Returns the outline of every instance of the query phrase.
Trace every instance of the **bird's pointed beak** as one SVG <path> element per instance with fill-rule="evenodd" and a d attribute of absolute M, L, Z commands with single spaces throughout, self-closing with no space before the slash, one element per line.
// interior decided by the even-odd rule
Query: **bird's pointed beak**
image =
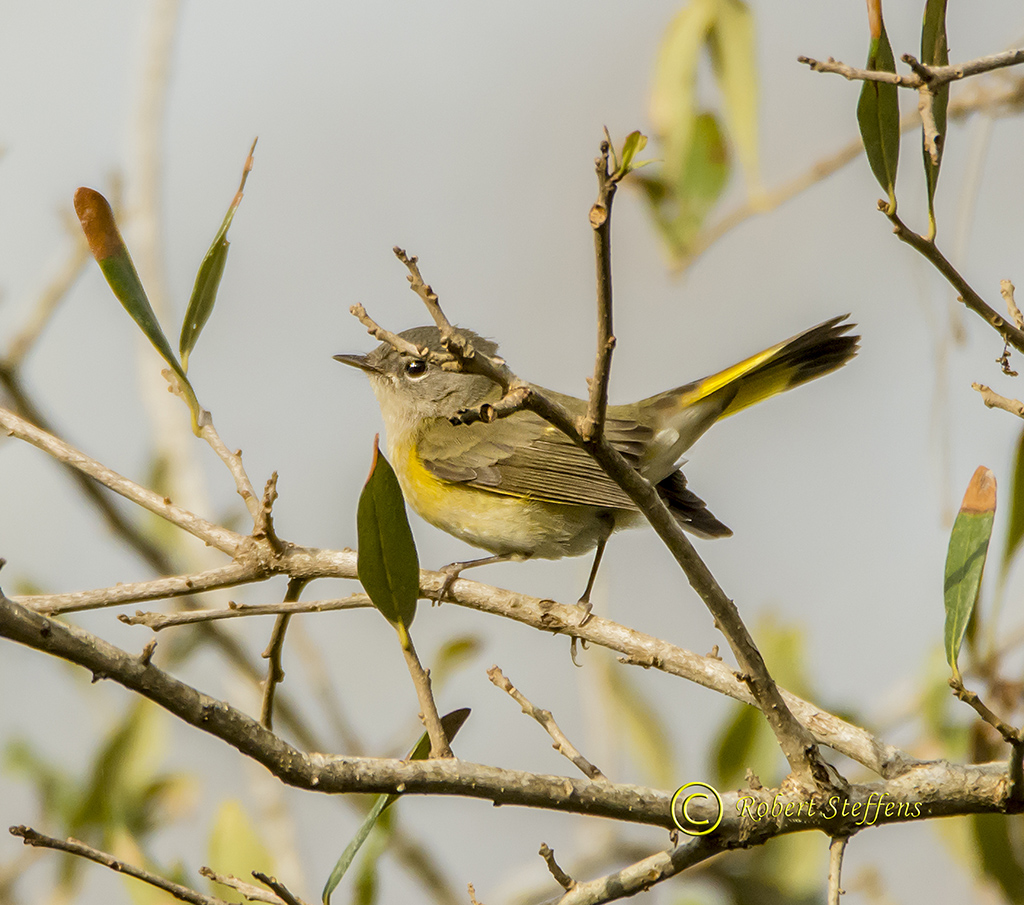
<path fill-rule="evenodd" d="M 371 374 L 377 374 L 381 373 L 379 368 L 369 362 L 368 356 L 359 354 L 338 354 L 333 356 L 335 360 L 357 368 Z"/>

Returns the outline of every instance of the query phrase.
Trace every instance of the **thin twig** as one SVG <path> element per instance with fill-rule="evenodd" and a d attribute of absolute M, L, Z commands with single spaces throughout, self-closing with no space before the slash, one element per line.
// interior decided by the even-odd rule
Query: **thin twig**
<path fill-rule="evenodd" d="M 606 139 L 600 146 L 601 153 L 595 162 L 598 185 L 598 197 L 590 211 L 589 220 L 594 234 L 597 304 L 597 345 L 594 375 L 590 381 L 588 407 L 579 424 L 580 435 L 590 443 L 603 433 L 607 409 L 612 355 L 614 348 L 611 258 L 611 212 L 618 181 L 612 177 L 608 168 L 610 140 Z"/>
<path fill-rule="evenodd" d="M 453 755 L 434 700 L 428 671 L 424 669 L 417 655 L 411 638 L 403 625 L 399 625 L 399 634 L 403 652 L 419 701 L 422 720 L 431 742 L 431 750 L 430 754 L 432 758 L 452 758 Z"/>
<path fill-rule="evenodd" d="M 1009 322 L 982 299 L 942 254 L 934 242 L 906 227 L 897 213 L 888 211 L 888 202 L 879 201 L 879 210 L 885 213 L 893 224 L 894 232 L 900 240 L 910 245 L 929 261 L 947 280 L 959 294 L 959 299 L 969 308 L 986 320 L 1006 341 L 1020 351 L 1024 351 L 1024 332 Z"/>
<path fill-rule="evenodd" d="M 261 887 L 243 880 L 232 875 L 221 874 L 206 866 L 201 866 L 198 871 L 201 876 L 213 882 L 233 889 L 249 901 L 262 902 L 268 905 L 285 905 L 284 901 L 280 896 Z"/>
<path fill-rule="evenodd" d="M 968 77 L 1014 65 L 1024 62 L 1024 49 L 1016 49 L 976 59 L 965 63 L 942 66 L 933 66 L 920 63 L 908 53 L 901 57 L 913 70 L 909 75 L 885 71 L 856 68 L 830 58 L 823 61 L 804 56 L 798 57 L 798 62 L 808 65 L 813 71 L 828 72 L 841 75 L 850 80 L 873 81 L 914 89 L 927 85 L 934 91 L 943 85 Z"/>
<path fill-rule="evenodd" d="M 208 896 L 115 858 L 111 855 L 91 847 L 74 839 L 61 840 L 41 834 L 26 826 L 14 826 L 9 829 L 12 835 L 22 838 L 27 845 L 46 848 L 64 852 L 93 861 L 119 873 L 135 878 L 164 891 L 178 899 L 196 905 L 228 905 L 225 901 L 215 897 Z"/>
<path fill-rule="evenodd" d="M 972 382 L 972 388 L 981 394 L 983 403 L 990 408 L 998 408 L 1024 419 L 1024 403 L 1018 400 L 1005 397 L 995 393 L 988 385 Z"/>
<path fill-rule="evenodd" d="M 344 598 L 307 602 L 303 601 L 271 604 L 231 604 L 226 608 L 220 608 L 169 613 L 147 612 L 138 612 L 134 615 L 120 614 L 118 620 L 129 625 L 142 625 L 157 631 L 171 627 L 253 616 L 330 612 L 358 608 L 367 608 L 373 605 L 366 594 L 354 594 Z"/>
<path fill-rule="evenodd" d="M 968 689 L 957 679 L 952 676 L 949 680 L 949 684 L 957 698 L 972 707 L 982 720 L 994 728 L 1006 742 L 1012 745 L 1024 745 L 1024 732 L 1013 727 L 1005 722 L 985 705 L 976 692 Z"/>
<path fill-rule="evenodd" d="M 267 647 L 261 656 L 268 660 L 268 670 L 265 682 L 261 711 L 261 724 L 270 731 L 273 727 L 273 710 L 275 693 L 278 685 L 284 680 L 285 674 L 282 665 L 283 648 L 288 625 L 292 614 L 286 612 L 278 615 Z M 289 580 L 284 599 L 285 604 L 297 601 L 309 579 L 293 578 Z"/>
<path fill-rule="evenodd" d="M 286 905 L 307 905 L 303 901 L 296 896 L 282 883 L 273 877 L 258 871 L 253 871 L 252 876 L 275 892 Z"/>
<path fill-rule="evenodd" d="M 41 430 L 7 409 L 0 408 L 0 428 L 44 451 L 56 459 L 73 467 L 124 497 L 170 522 L 210 545 L 233 556 L 245 540 L 244 536 L 213 524 L 174 504 L 168 499 L 131 481 L 84 454 L 58 438 Z"/>
<path fill-rule="evenodd" d="M 839 905 L 840 897 L 845 892 L 841 887 L 841 872 L 844 853 L 850 837 L 846 836 L 836 836 L 831 839 L 829 850 L 830 854 L 829 865 L 827 900 L 828 905 Z"/>
<path fill-rule="evenodd" d="M 558 864 L 555 859 L 553 850 L 545 843 L 542 843 L 539 850 L 539 854 L 545 861 L 549 871 L 554 879 L 567 891 L 571 890 L 577 885 L 576 881 L 563 870 Z"/>
<path fill-rule="evenodd" d="M 213 423 L 211 416 L 207 413 L 208 417 L 204 419 L 198 435 L 209 444 L 216 454 L 226 465 L 234 480 L 237 492 L 245 504 L 254 522 L 259 518 L 260 510 L 260 503 L 252 484 L 243 466 L 241 455 L 241 450 L 230 451 L 220 437 Z"/>
<path fill-rule="evenodd" d="M 592 779 L 600 779 L 605 778 L 603 773 L 580 753 L 564 734 L 553 717 L 550 711 L 536 707 L 506 678 L 498 666 L 493 666 L 487 672 L 488 677 L 493 684 L 507 693 L 519 704 L 523 712 L 538 722 L 550 736 L 554 742 L 552 747 L 575 764 L 585 775 Z"/>
<path fill-rule="evenodd" d="M 455 362 L 455 358 L 451 354 L 434 352 L 425 347 L 419 347 L 394 333 L 385 329 L 376 323 L 367 313 L 362 303 L 350 306 L 350 313 L 366 327 L 369 334 L 380 341 L 388 343 L 398 351 L 414 357 L 421 358 L 441 366 Z"/>
<path fill-rule="evenodd" d="M 89 610 L 145 601 L 172 598 L 235 586 L 256 580 L 252 565 L 232 562 L 224 566 L 189 575 L 176 576 L 135 583 L 119 584 L 109 588 L 57 594 L 19 596 L 11 598 L 32 609 L 49 615 Z M 186 617 L 189 613 L 176 614 Z"/>

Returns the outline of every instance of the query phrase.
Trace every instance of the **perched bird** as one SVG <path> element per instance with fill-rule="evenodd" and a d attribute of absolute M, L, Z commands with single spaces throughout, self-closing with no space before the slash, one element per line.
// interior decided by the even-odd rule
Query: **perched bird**
<path fill-rule="evenodd" d="M 385 343 L 367 355 L 339 354 L 335 358 L 367 373 L 386 425 L 388 455 L 409 505 L 429 523 L 494 555 L 447 566 L 446 589 L 463 568 L 497 561 L 576 556 L 598 548 L 582 603 L 588 605 L 600 558 L 611 532 L 643 522 L 634 503 L 586 452 L 537 415 L 525 410 L 491 422 L 452 424 L 457 412 L 500 400 L 501 387 L 484 376 L 449 370 Z M 682 455 L 713 423 L 750 405 L 840 368 L 856 354 L 859 336 L 848 334 L 853 325 L 843 315 L 829 320 L 708 377 L 628 405 L 608 406 L 605 432 L 609 441 L 657 490 L 683 529 L 706 539 L 732 534 L 688 487 L 679 466 Z M 442 353 L 439 330 L 431 325 L 405 331 L 399 335 L 418 348 Z M 586 401 L 537 387 L 576 418 L 586 412 Z M 495 357 L 498 345 L 467 330 L 460 330 L 479 352 Z"/>

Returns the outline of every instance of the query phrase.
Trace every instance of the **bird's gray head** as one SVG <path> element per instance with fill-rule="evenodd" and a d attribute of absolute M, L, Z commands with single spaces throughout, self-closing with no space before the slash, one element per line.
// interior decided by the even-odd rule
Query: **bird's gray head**
<path fill-rule="evenodd" d="M 426 418 L 449 418 L 459 411 L 497 400 L 501 394 L 500 387 L 486 377 L 443 369 L 421 357 L 398 351 L 388 343 L 383 343 L 367 355 L 336 354 L 335 359 L 363 370 L 369 377 L 390 434 L 394 431 L 403 432 L 416 426 Z M 423 326 L 404 331 L 398 335 L 418 348 L 436 352 L 444 352 L 438 328 L 431 326 Z M 459 327 L 459 332 L 470 340 L 475 349 L 489 356 L 496 356 L 497 344 Z"/>

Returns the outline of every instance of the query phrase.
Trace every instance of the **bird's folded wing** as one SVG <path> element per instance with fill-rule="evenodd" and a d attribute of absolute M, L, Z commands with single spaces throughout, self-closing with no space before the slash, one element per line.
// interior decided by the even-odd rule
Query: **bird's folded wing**
<path fill-rule="evenodd" d="M 431 426 L 416 446 L 424 465 L 435 477 L 507 495 L 568 504 L 629 509 L 637 508 L 629 498 L 585 451 L 571 442 L 565 435 L 531 412 L 522 411 L 494 422 L 455 426 L 442 421 Z M 641 454 L 652 433 L 649 428 L 631 419 L 610 417 L 606 423 L 606 434 L 613 445 L 635 466 L 639 463 Z"/>

